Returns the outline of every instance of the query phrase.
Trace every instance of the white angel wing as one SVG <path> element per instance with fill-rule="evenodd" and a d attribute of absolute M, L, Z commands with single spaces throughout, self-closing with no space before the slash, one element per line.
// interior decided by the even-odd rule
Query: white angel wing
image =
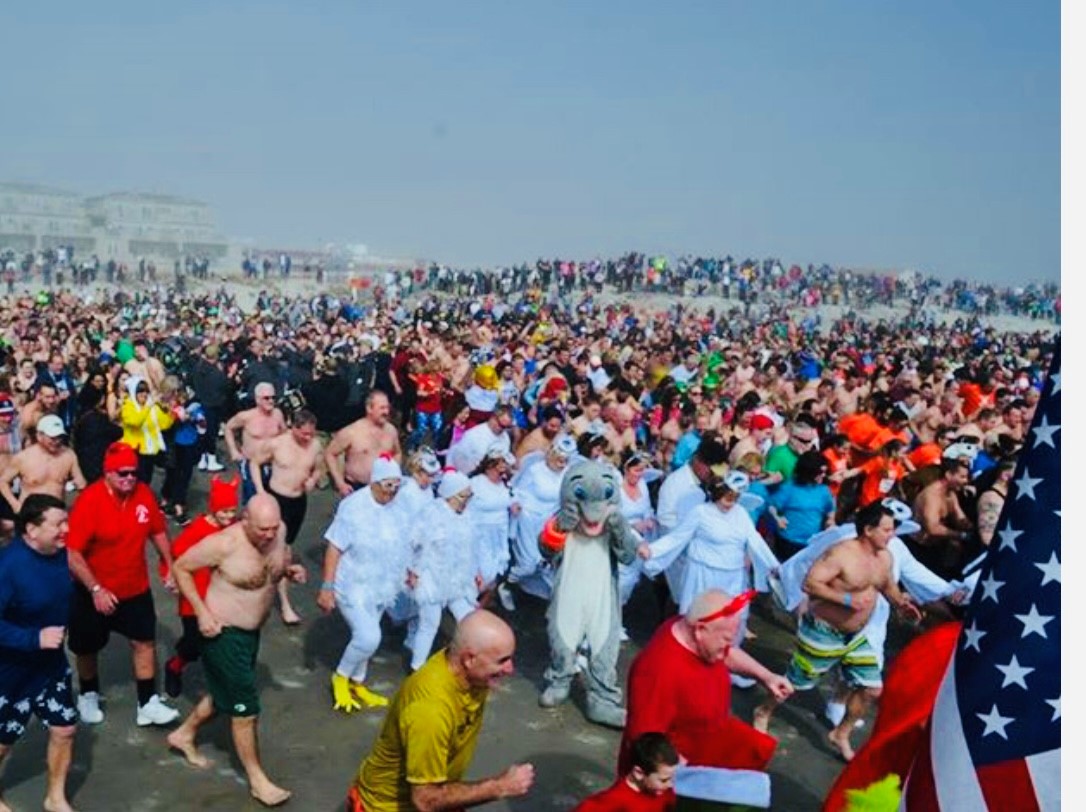
<path fill-rule="evenodd" d="M 544 461 L 546 457 L 546 451 L 542 450 L 536 450 L 528 453 L 518 461 L 517 470 L 510 483 L 511 487 L 516 487 L 519 483 L 526 472 L 535 465 Z"/>

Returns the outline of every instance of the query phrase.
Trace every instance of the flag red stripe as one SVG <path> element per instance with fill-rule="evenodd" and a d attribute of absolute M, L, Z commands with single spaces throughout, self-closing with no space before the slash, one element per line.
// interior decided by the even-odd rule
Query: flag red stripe
<path fill-rule="evenodd" d="M 845 795 L 846 790 L 866 787 L 892 773 L 899 775 L 904 783 L 917 748 L 928 738 L 927 728 L 941 684 L 960 632 L 960 623 L 946 623 L 932 630 L 911 642 L 895 659 L 887 673 L 883 694 L 889 701 L 881 702 L 870 739 L 859 749 L 855 757 L 838 778 L 826 799 L 823 808 L 824 812 L 839 812 L 847 807 Z"/>
<path fill-rule="evenodd" d="M 912 768 L 908 773 L 903 808 L 909 812 L 940 812 L 936 789 L 936 784 L 932 764 L 930 732 L 925 729 Z M 946 810 L 946 812 L 960 812 L 956 810 Z"/>
<path fill-rule="evenodd" d="M 986 802 L 991 810 L 1014 810 L 1014 812 L 1040 812 L 1030 773 L 1025 759 L 1015 759 L 1007 761 L 978 767 L 977 774 Z"/>

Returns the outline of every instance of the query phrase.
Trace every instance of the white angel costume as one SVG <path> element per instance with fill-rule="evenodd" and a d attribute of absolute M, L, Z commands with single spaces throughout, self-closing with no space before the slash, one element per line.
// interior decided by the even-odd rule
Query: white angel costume
<path fill-rule="evenodd" d="M 632 530 L 642 540 L 650 542 L 658 538 L 655 529 L 647 534 L 636 529 L 640 523 L 655 518 L 655 512 L 652 506 L 647 483 L 643 477 L 638 483 L 638 496 L 635 500 L 629 496 L 624 485 L 619 491 L 620 501 L 620 512 L 626 519 Z M 627 603 L 643 573 L 643 561 L 637 557 L 631 564 L 618 564 L 618 578 L 620 606 Z"/>
<path fill-rule="evenodd" d="M 412 595 L 417 606 L 417 617 L 410 622 L 407 644 L 412 651 L 411 670 L 418 670 L 427 660 L 439 627 L 443 609 L 447 607 L 458 622 L 475 608 L 478 591 L 475 580 L 479 570 L 473 538 L 473 526 L 469 514 L 456 512 L 445 499 L 435 499 L 415 519 L 411 530 L 412 558 L 411 570 L 418 576 Z"/>
<path fill-rule="evenodd" d="M 338 608 L 351 629 L 351 638 L 336 669 L 337 673 L 357 683 L 364 682 L 369 661 L 381 643 L 380 618 L 404 589 L 411 552 L 407 534 L 404 530 L 407 520 L 397 498 L 382 506 L 374 499 L 370 488 L 366 487 L 347 497 L 339 504 L 332 522 L 323 535 L 340 553 L 333 582 L 333 590 Z"/>
<path fill-rule="evenodd" d="M 510 521 L 509 510 L 513 502 L 513 493 L 504 482 L 493 483 L 485 474 L 478 474 L 470 479 L 473 496 L 465 512 L 471 519 L 475 540 L 476 554 L 484 586 L 490 586 L 508 569 L 510 558 L 509 542 L 510 532 Z"/>
<path fill-rule="evenodd" d="M 540 458 L 529 461 L 527 454 L 521 462 L 522 470 L 513 481 L 513 498 L 520 506 L 520 511 L 513 523 L 512 562 L 509 578 L 510 583 L 516 583 L 523 591 L 549 601 L 553 590 L 554 572 L 550 565 L 545 563 L 539 550 L 539 538 L 545 522 L 558 511 L 560 500 L 560 489 L 564 471 L 555 471 Z"/>
<path fill-rule="evenodd" d="M 676 529 L 651 544 L 652 557 L 645 562 L 644 571 L 651 576 L 665 570 L 681 555 L 686 555 L 686 564 L 677 585 L 679 591 L 675 596 L 681 613 L 686 613 L 696 596 L 710 589 L 719 589 L 735 596 L 751 587 L 751 577 L 747 564 L 748 555 L 753 565 L 755 588 L 767 592 L 767 577 L 770 571 L 781 565 L 755 528 L 747 511 L 737 504 L 725 510 L 714 503 L 704 503 L 696 506 Z M 741 630 L 737 639 L 741 641 L 749 610 L 747 606 L 742 616 Z"/>
<path fill-rule="evenodd" d="M 688 516 L 695 507 L 706 502 L 707 496 L 689 463 L 666 476 L 658 495 L 657 516 L 660 536 L 666 535 L 678 527 L 682 519 Z M 665 571 L 665 576 L 673 598 L 678 603 L 686 556 L 680 552 Z"/>

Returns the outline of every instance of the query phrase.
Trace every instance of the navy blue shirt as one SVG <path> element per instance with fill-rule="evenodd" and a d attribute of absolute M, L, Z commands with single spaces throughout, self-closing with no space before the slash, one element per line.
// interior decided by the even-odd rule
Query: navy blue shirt
<path fill-rule="evenodd" d="M 0 551 L 0 693 L 7 695 L 6 689 L 16 684 L 26 685 L 28 680 L 39 678 L 44 683 L 67 669 L 67 661 L 63 646 L 54 650 L 41 650 L 39 644 L 39 632 L 47 626 L 67 626 L 73 583 L 69 569 L 67 551 L 62 549 L 53 555 L 43 555 L 31 549 L 22 537 L 15 537 L 8 546 Z"/>

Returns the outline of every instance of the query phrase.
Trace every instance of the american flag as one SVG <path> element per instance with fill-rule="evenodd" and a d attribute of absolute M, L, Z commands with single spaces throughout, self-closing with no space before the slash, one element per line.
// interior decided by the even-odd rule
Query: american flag
<path fill-rule="evenodd" d="M 1047 811 L 1060 809 L 1061 702 L 1060 651 L 1061 634 L 1060 365 L 1059 345 L 1002 513 L 962 627 L 962 631 L 940 687 L 927 733 L 906 781 L 903 809 L 957 812 L 980 810 Z"/>

